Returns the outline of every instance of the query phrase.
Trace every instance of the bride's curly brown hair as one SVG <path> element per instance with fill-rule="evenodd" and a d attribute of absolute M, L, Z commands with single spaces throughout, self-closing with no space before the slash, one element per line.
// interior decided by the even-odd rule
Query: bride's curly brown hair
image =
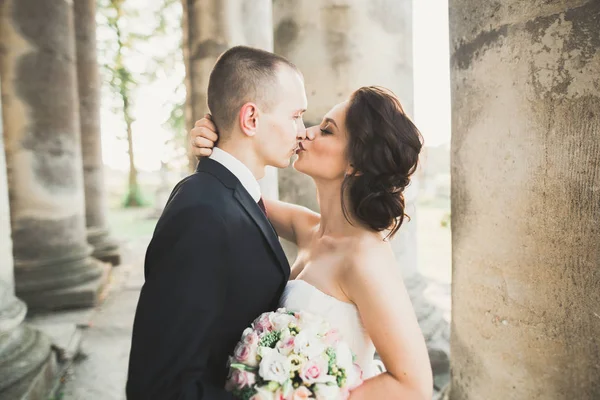
<path fill-rule="evenodd" d="M 404 111 L 399 99 L 390 90 L 380 87 L 371 86 L 358 89 L 350 97 L 346 118 L 346 129 L 348 133 L 348 144 L 347 153 L 353 172 L 345 177 L 342 186 L 342 207 L 345 217 L 350 221 L 349 214 L 355 219 L 377 232 L 391 230 L 386 239 L 392 237 L 398 230 L 407 216 L 405 210 L 404 190 L 409 185 L 412 174 L 416 171 L 423 142 L 422 135 Z M 345 199 L 350 201 L 346 205 Z"/>

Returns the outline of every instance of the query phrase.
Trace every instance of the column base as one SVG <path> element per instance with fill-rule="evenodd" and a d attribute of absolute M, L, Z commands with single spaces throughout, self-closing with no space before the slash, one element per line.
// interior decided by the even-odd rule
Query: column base
<path fill-rule="evenodd" d="M 120 265 L 121 261 L 120 250 L 117 242 L 109 236 L 109 232 L 105 229 L 92 227 L 87 229 L 87 241 L 94 249 L 91 256 L 101 261 L 109 263 L 114 266 Z"/>
<path fill-rule="evenodd" d="M 105 264 L 91 258 L 89 258 L 89 264 L 87 268 L 91 269 L 90 273 L 90 278 L 84 282 L 63 288 L 50 289 L 22 292 L 17 289 L 17 296 L 27 304 L 29 310 L 33 312 L 46 311 L 52 311 L 66 309 L 92 307 L 100 303 L 105 296 L 105 292 L 110 274 L 110 268 Z"/>
<path fill-rule="evenodd" d="M 21 300 L 13 296 L 7 285 L 0 281 L 0 400 L 27 399 L 41 399 L 46 398 L 50 390 L 55 376 L 56 364 L 55 354 L 51 351 L 51 343 L 48 337 L 23 322 L 26 312 L 26 306 Z"/>
<path fill-rule="evenodd" d="M 12 361 L 9 366 L 10 372 L 4 371 L 0 368 L 0 373 L 4 376 L 17 378 L 16 380 L 4 388 L 0 388 L 0 400 L 46 400 L 52 391 L 58 376 L 58 369 L 56 357 L 50 346 L 50 341 L 38 332 L 35 333 L 40 337 L 31 351 L 33 357 L 25 357 Z M 28 373 L 22 374 L 23 370 L 19 370 L 20 374 L 16 374 L 14 366 L 17 362 L 22 366 L 24 362 L 27 368 L 31 369 Z M 45 354 L 45 358 L 38 357 Z"/>

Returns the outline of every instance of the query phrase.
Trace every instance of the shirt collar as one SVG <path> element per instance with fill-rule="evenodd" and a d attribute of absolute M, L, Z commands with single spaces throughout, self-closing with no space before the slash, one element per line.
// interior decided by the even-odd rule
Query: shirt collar
<path fill-rule="evenodd" d="M 209 158 L 220 163 L 232 173 L 236 176 L 243 186 L 251 196 L 256 203 L 261 199 L 261 190 L 258 182 L 252 173 L 249 168 L 231 154 L 215 146 L 212 153 Z"/>

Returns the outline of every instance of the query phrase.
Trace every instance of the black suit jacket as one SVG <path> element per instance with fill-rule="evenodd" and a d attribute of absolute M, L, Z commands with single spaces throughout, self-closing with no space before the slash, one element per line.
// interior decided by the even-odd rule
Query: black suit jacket
<path fill-rule="evenodd" d="M 221 164 L 210 159 L 203 159 L 194 174 L 181 181 L 174 189 L 158 222 L 145 258 L 145 283 L 141 291 L 134 322 L 126 393 L 129 400 L 170 399 L 186 400 L 231 399 L 231 395 L 223 390 L 227 374 L 226 363 L 243 331 L 262 312 L 274 310 L 289 277 L 290 268 L 275 232 L 257 204 L 235 176 Z"/>

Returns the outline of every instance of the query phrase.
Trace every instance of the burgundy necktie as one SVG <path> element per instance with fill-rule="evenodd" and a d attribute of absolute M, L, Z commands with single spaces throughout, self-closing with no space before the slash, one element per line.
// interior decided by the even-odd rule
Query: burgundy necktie
<path fill-rule="evenodd" d="M 262 197 L 261 197 L 258 203 L 259 208 L 260 208 L 267 218 L 268 218 L 267 212 Z"/>

